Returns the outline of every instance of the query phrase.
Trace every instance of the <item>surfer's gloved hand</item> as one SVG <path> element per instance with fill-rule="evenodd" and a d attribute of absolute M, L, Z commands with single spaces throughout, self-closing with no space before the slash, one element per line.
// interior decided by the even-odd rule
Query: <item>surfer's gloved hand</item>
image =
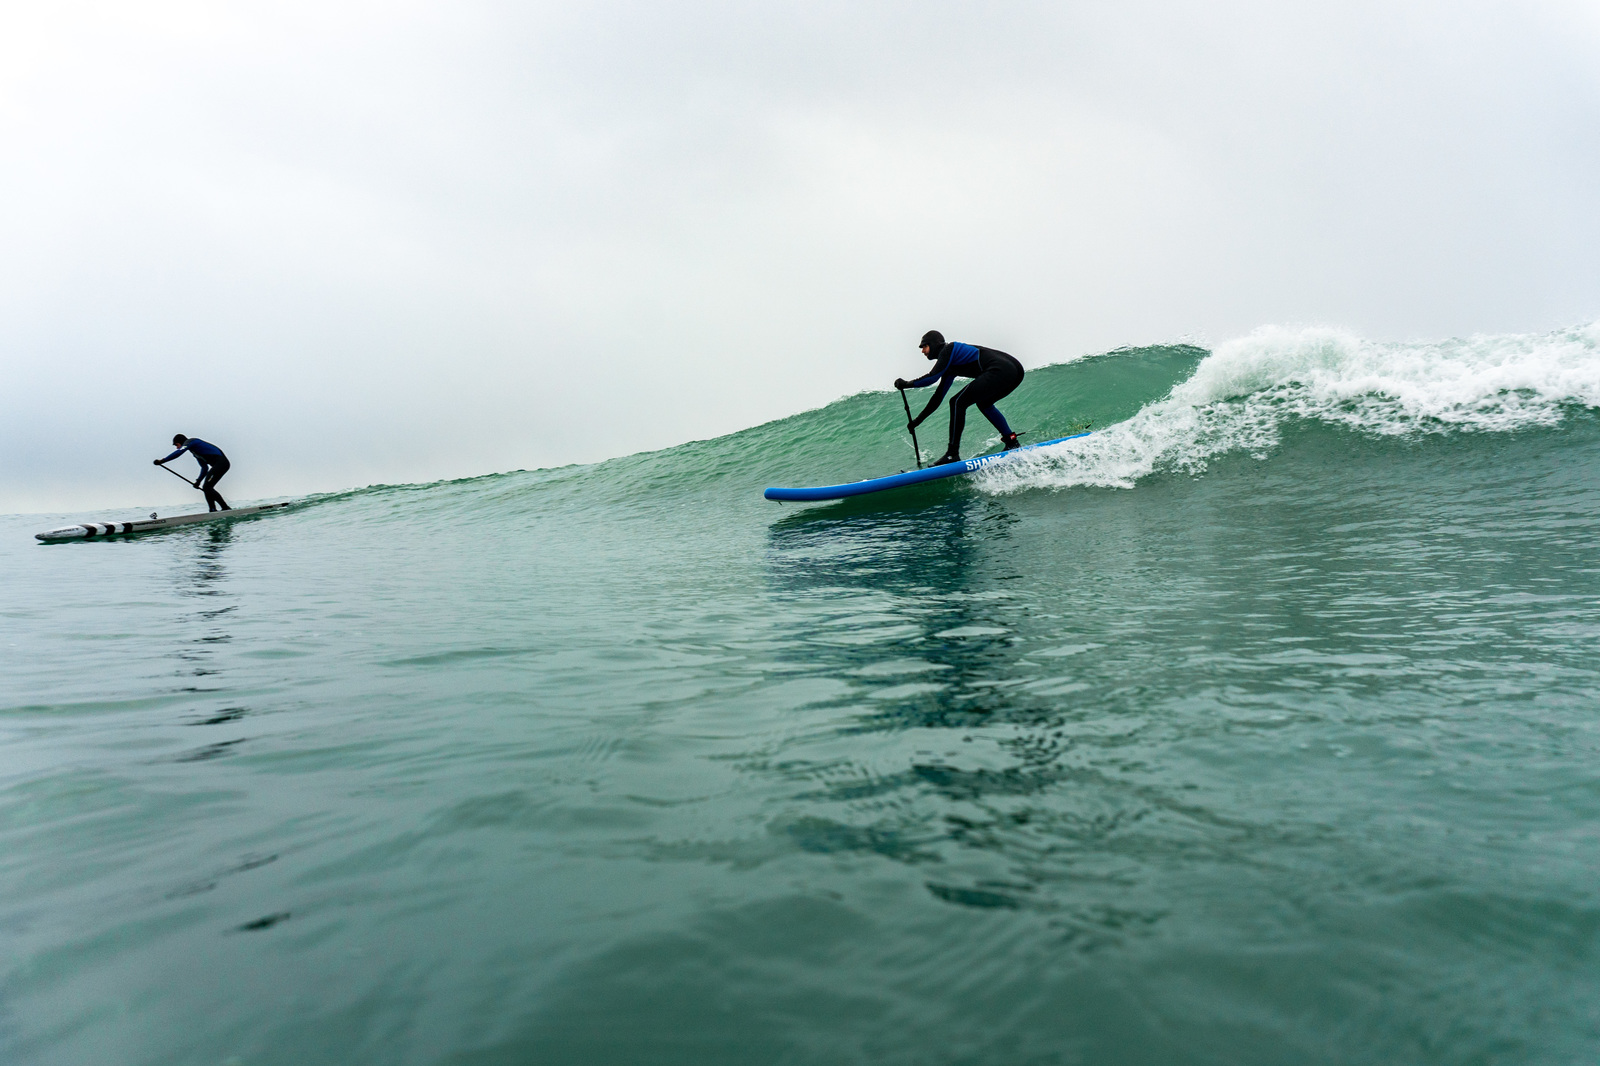
<path fill-rule="evenodd" d="M 913 419 L 907 423 L 908 431 L 914 431 L 919 424 L 918 420 Z"/>
<path fill-rule="evenodd" d="M 162 465 L 162 460 L 158 459 L 153 461 L 153 464 L 158 466 Z"/>
<path fill-rule="evenodd" d="M 898 390 L 904 390 L 909 387 L 909 383 L 904 378 L 896 378 L 893 386 Z"/>

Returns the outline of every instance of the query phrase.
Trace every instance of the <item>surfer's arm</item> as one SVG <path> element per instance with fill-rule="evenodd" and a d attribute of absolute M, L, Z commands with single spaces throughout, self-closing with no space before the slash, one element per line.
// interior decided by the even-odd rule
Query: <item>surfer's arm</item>
<path fill-rule="evenodd" d="M 934 366 L 928 374 L 906 383 L 906 388 L 921 388 L 939 380 L 938 387 L 925 409 L 910 424 L 913 428 L 927 418 L 939 405 L 949 388 L 954 376 L 950 365 L 953 358 L 953 345 L 946 344 Z"/>
<path fill-rule="evenodd" d="M 167 456 L 154 462 L 157 464 L 164 464 L 177 458 L 187 451 L 187 446 L 177 449 Z"/>
<path fill-rule="evenodd" d="M 920 425 L 931 414 L 937 409 L 949 389 L 954 376 L 953 374 L 946 374 L 940 381 L 938 387 L 922 412 L 913 420 L 912 425 Z"/>
<path fill-rule="evenodd" d="M 953 345 L 946 345 L 934 366 L 927 374 L 906 383 L 906 388 L 920 388 L 928 386 L 945 375 L 951 361 L 953 350 Z M 942 384 L 941 389 L 947 389 L 949 384 L 948 378 Z"/>

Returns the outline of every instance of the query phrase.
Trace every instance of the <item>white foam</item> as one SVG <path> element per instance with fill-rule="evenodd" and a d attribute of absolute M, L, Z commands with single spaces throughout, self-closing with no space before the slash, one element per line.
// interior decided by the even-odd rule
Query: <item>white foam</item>
<path fill-rule="evenodd" d="M 1197 473 L 1216 455 L 1241 451 L 1262 458 L 1277 444 L 1280 427 L 1290 418 L 1314 419 L 1381 436 L 1449 432 L 1500 432 L 1560 422 L 1571 405 L 1600 406 L 1600 323 L 1550 334 L 1485 336 L 1426 343 L 1375 343 L 1335 329 L 1265 327 L 1220 346 L 1164 399 L 1148 405 L 1128 420 L 1077 441 L 1029 452 L 978 477 L 987 491 L 1004 492 L 1027 488 L 1081 486 L 1128 487 L 1158 469 Z"/>

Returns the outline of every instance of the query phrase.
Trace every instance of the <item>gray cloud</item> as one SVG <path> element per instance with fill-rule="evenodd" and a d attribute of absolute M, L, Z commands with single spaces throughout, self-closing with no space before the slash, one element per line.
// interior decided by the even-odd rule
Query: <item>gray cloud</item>
<path fill-rule="evenodd" d="M 1232 335 L 1264 322 L 1328 322 L 1382 337 L 1539 330 L 1597 317 L 1600 78 L 1592 61 L 1600 23 L 1584 4 L 1114 4 L 282 4 L 86 3 L 9 15 L 0 53 L 0 243 L 0 352 L 6 367 L 3 499 L 10 510 L 170 500 L 148 463 L 175 430 L 215 439 L 235 458 L 234 491 L 244 497 L 583 461 L 725 432 L 884 383 L 915 365 L 914 338 L 929 327 L 1012 350 L 1033 366 L 1123 344 Z"/>

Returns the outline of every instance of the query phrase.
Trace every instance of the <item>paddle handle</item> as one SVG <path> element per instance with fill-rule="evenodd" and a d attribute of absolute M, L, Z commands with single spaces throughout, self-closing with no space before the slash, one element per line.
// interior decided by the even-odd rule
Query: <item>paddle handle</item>
<path fill-rule="evenodd" d="M 917 468 L 921 470 L 922 466 L 920 458 L 920 448 L 918 444 L 915 432 L 915 428 L 911 424 L 912 420 L 909 409 L 909 404 L 904 389 L 899 389 L 900 393 L 905 410 L 908 428 L 911 436 L 916 457 Z"/>

